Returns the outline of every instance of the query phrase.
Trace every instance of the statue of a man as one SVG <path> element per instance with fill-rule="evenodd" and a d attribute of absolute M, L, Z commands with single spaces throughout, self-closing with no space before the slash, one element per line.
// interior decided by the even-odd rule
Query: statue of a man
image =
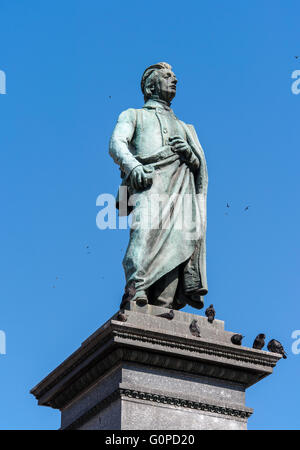
<path fill-rule="evenodd" d="M 130 232 L 130 240 L 123 262 L 126 280 L 125 293 L 122 300 L 121 309 L 129 299 L 135 301 L 140 305 L 151 304 L 173 309 L 181 309 L 187 304 L 198 309 L 202 308 L 204 304 L 202 297 L 207 294 L 206 265 L 206 213 L 207 173 L 205 157 L 193 126 L 180 121 L 174 114 L 170 106 L 176 92 L 177 79 L 169 64 L 163 62 L 149 66 L 144 72 L 141 81 L 141 88 L 144 95 L 145 103 L 142 109 L 129 109 L 121 113 L 110 141 L 110 154 L 121 169 L 122 186 L 128 194 L 129 200 L 125 209 L 133 212 L 135 225 Z M 116 204 L 120 210 L 125 208 L 120 197 Z M 146 218 L 149 226 L 144 226 Z"/>

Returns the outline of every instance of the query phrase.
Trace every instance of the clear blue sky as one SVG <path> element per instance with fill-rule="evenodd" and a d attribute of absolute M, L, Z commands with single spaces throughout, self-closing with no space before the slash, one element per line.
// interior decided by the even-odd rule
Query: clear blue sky
<path fill-rule="evenodd" d="M 28 391 L 77 348 L 82 341 L 117 311 L 125 280 L 121 263 L 128 239 L 128 231 L 100 230 L 96 228 L 96 197 L 102 193 L 116 193 L 119 181 L 119 171 L 108 154 L 108 141 L 118 115 L 124 108 L 141 106 L 143 101 L 139 86 L 140 76 L 146 66 L 159 61 L 170 62 L 178 78 L 178 93 L 173 105 L 175 113 L 187 123 L 193 123 L 206 154 L 209 173 L 208 214 L 208 303 L 214 303 L 218 318 L 225 321 L 226 330 L 245 333 L 244 344 L 250 346 L 259 331 L 280 340 L 287 349 L 289 359 L 280 361 L 273 374 L 247 391 L 247 405 L 256 409 L 248 429 L 299 429 L 299 380 L 300 356 L 291 352 L 291 332 L 300 328 L 299 235 L 299 121 L 300 97 L 291 93 L 291 73 L 300 68 L 300 51 L 299 2 L 295 0 L 215 0 L 159 1 L 33 0 L 0 0 L 0 70 L 6 71 L 7 95 L 0 95 L 0 153 L 1 239 L 0 327 L 7 335 L 7 355 L 0 355 L 0 429 L 55 429 L 59 427 L 59 412 L 38 405 Z"/>

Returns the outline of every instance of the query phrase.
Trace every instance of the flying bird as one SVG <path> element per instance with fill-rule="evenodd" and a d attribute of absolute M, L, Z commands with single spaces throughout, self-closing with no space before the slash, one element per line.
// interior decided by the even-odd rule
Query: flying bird
<path fill-rule="evenodd" d="M 158 317 L 167 318 L 165 319 L 171 320 L 173 319 L 175 315 L 173 310 L 170 310 L 169 312 L 158 315 Z"/>
<path fill-rule="evenodd" d="M 239 334 L 235 334 L 231 336 L 231 342 L 236 345 L 240 345 L 242 344 L 242 340 L 244 337 L 243 335 Z"/>
<path fill-rule="evenodd" d="M 300 56 L 295 56 L 295 59 L 298 59 L 299 57 Z"/>
<path fill-rule="evenodd" d="M 274 339 L 273 339 L 268 343 L 267 347 L 270 352 L 277 353 L 282 355 L 285 360 L 287 357 L 286 353 L 281 343 L 278 341 Z"/>
<path fill-rule="evenodd" d="M 227 201 L 226 207 L 229 208 L 230 208 L 230 206 L 228 202 Z"/>
<path fill-rule="evenodd" d="M 200 329 L 197 323 L 197 320 L 193 319 L 191 323 L 189 328 L 192 335 L 196 336 L 197 337 L 201 337 L 200 333 Z"/>
<path fill-rule="evenodd" d="M 207 315 L 208 321 L 209 323 L 213 323 L 215 316 L 216 313 L 214 308 L 212 303 L 206 310 L 205 313 L 206 317 Z"/>
<path fill-rule="evenodd" d="M 258 334 L 258 335 L 255 339 L 253 343 L 253 347 L 254 349 L 258 349 L 260 350 L 264 347 L 265 343 L 265 338 L 266 338 L 265 334 L 261 333 L 262 334 Z"/>
<path fill-rule="evenodd" d="M 245 211 L 247 211 L 249 208 L 249 206 L 246 206 L 244 210 Z"/>

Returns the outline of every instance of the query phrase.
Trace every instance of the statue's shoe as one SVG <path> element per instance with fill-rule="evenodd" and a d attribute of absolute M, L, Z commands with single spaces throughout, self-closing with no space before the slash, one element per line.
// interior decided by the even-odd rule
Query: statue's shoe
<path fill-rule="evenodd" d="M 135 297 L 137 298 L 132 300 L 134 301 L 135 300 L 138 306 L 144 306 L 148 304 L 148 298 L 145 296 L 139 296 Z"/>

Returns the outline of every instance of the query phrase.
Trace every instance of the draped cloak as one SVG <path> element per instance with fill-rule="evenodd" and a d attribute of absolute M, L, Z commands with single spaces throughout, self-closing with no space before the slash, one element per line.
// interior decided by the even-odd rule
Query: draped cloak
<path fill-rule="evenodd" d="M 119 117 L 124 121 L 124 113 L 129 112 L 133 130 L 125 140 L 128 150 L 134 157 L 134 161 L 128 153 L 118 148 L 118 141 L 120 134 L 117 129 L 117 125 L 110 142 L 110 153 L 120 166 L 123 180 L 117 201 L 121 216 L 127 208 L 127 213 L 132 211 L 132 220 L 129 244 L 123 262 L 127 287 L 134 282 L 136 292 L 145 291 L 173 269 L 180 266 L 179 282 L 175 300 L 182 308 L 186 303 L 198 309 L 203 307 L 202 296 L 207 293 L 206 261 L 206 202 L 208 177 L 205 156 L 193 126 L 178 120 L 171 110 L 169 115 L 163 121 L 157 110 L 155 103 L 147 110 L 156 111 L 157 124 L 162 140 L 158 148 L 151 148 L 151 141 L 147 140 L 148 151 L 143 151 L 140 138 L 147 127 L 147 119 L 151 127 L 149 116 L 144 110 L 127 110 Z M 187 142 L 199 162 L 197 169 L 193 171 L 172 149 L 163 134 L 180 134 Z M 153 181 L 150 188 L 134 192 L 129 183 L 129 176 L 133 165 L 142 165 Z M 158 130 L 156 128 L 151 131 L 157 135 Z"/>

